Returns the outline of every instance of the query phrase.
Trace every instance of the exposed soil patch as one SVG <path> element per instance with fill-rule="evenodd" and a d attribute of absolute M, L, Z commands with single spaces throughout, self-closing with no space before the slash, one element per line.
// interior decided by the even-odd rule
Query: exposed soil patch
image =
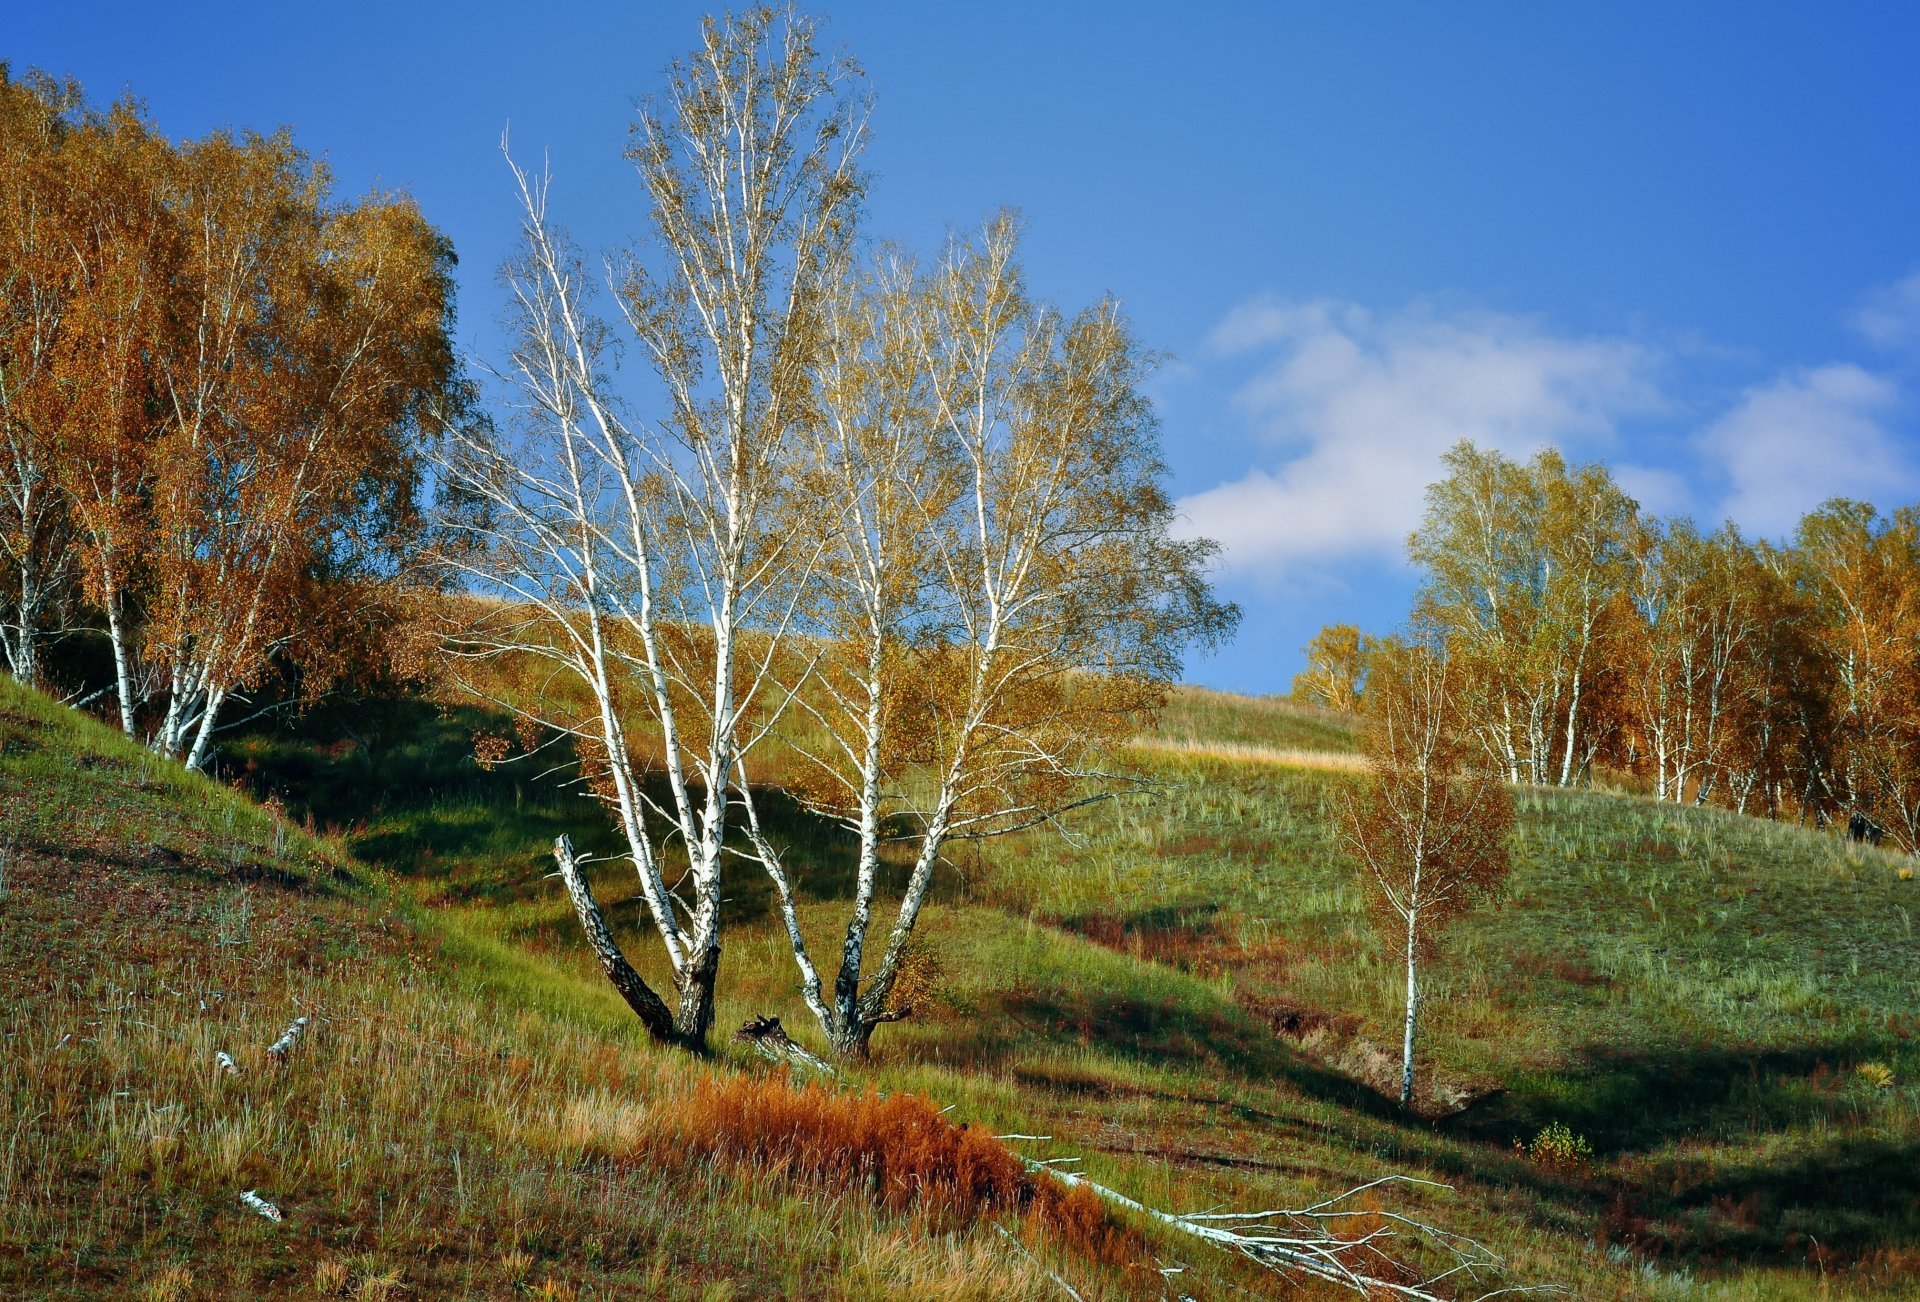
<path fill-rule="evenodd" d="M 1391 1100 L 1399 1097 L 1401 1065 L 1398 1050 L 1378 1044 L 1360 1033 L 1364 1023 L 1356 1016 L 1308 1007 L 1239 990 L 1235 1001 L 1262 1020 L 1300 1053 Z M 1503 1092 L 1483 1083 L 1448 1080 L 1428 1068 L 1417 1078 L 1413 1112 L 1424 1120 L 1437 1121 L 1454 1117 Z"/>
<path fill-rule="evenodd" d="M 1326 943 L 1274 936 L 1255 948 L 1248 947 L 1237 918 L 1216 904 L 1129 911 L 1101 910 L 1061 919 L 1056 925 L 1111 949 L 1206 977 L 1227 973 L 1263 989 L 1285 984 L 1287 971 L 1297 962 L 1323 960 Z M 1241 988 L 1234 1000 L 1304 1058 L 1391 1101 L 1398 1099 L 1401 1067 L 1397 1046 L 1380 1045 L 1362 1034 L 1363 1022 L 1358 1016 L 1299 1004 Z M 1077 1028 L 1084 1037 L 1140 1043 L 1142 1030 L 1164 1031 L 1156 1019 L 1131 1006 L 1106 1006 L 1104 1028 L 1085 1016 L 1086 1009 L 1069 1010 L 1010 1001 L 1010 1011 L 1039 1016 L 1060 1029 Z M 1488 1083 L 1449 1080 L 1428 1069 L 1416 1084 L 1414 1114 L 1433 1122 L 1454 1117 L 1501 1093 Z M 1574 960 L 1537 957 L 1542 974 L 1582 985 L 1602 982 L 1597 973 Z M 1112 1086 L 1096 1079 L 1074 1082 L 1051 1077 L 1034 1083 L 1058 1092 L 1108 1097 Z M 1063 1011 L 1079 1011 L 1081 1017 L 1061 1016 Z"/>

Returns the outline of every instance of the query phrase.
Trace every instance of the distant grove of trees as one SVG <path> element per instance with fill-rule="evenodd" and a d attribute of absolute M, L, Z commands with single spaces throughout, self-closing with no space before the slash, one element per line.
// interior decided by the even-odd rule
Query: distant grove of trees
<path fill-rule="evenodd" d="M 167 754 L 204 767 L 224 709 L 273 672 L 290 669 L 314 691 L 355 661 L 376 655 L 391 585 L 419 540 L 422 447 L 464 393 L 450 341 L 452 248 L 403 195 L 337 202 L 327 172 L 286 135 L 217 132 L 197 141 L 170 143 L 131 101 L 95 111 L 74 84 L 34 74 L 18 79 L 0 64 L 0 658 L 17 680 L 43 680 L 48 643 L 80 630 L 103 634 L 113 654 L 113 693 L 121 726 Z"/>
<path fill-rule="evenodd" d="M 1509 781 L 1563 786 L 1585 781 L 1597 765 L 1646 777 L 1661 801 L 1715 803 L 1750 813 L 1824 821 L 1860 813 L 1880 822 L 1909 850 L 1920 847 L 1920 508 L 1902 507 L 1887 517 L 1868 504 L 1834 498 L 1806 516 L 1784 544 L 1748 539 L 1731 522 L 1705 535 L 1690 520 L 1645 515 L 1602 465 L 1572 466 L 1550 448 L 1524 463 L 1462 441 L 1444 457 L 1445 476 L 1428 490 L 1425 518 L 1409 540 L 1409 555 L 1425 574 L 1411 615 L 1416 636 L 1443 644 L 1485 762 Z M 1339 705 L 1364 677 L 1373 647 L 1349 626 L 1335 626 L 1315 640 L 1295 694 Z"/>

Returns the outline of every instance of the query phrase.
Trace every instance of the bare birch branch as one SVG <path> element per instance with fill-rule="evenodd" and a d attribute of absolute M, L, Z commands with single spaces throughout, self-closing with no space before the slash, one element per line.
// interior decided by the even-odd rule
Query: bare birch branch
<path fill-rule="evenodd" d="M 1504 1270 L 1504 1261 L 1478 1241 L 1401 1213 L 1351 1206 L 1358 1196 L 1381 1187 L 1401 1185 L 1451 1190 L 1451 1186 L 1404 1175 L 1391 1175 L 1370 1181 L 1305 1208 L 1242 1212 L 1174 1213 L 1151 1207 L 1089 1178 L 1045 1161 L 1022 1157 L 1028 1169 L 1049 1174 L 1069 1185 L 1084 1186 L 1110 1203 L 1145 1216 L 1166 1227 L 1284 1275 L 1303 1276 L 1329 1283 L 1368 1298 L 1391 1297 L 1420 1302 L 1446 1302 L 1451 1295 L 1434 1290 L 1456 1276 L 1476 1281 Z M 1436 1249 L 1448 1265 L 1435 1273 L 1422 1274 L 1403 1253 L 1392 1251 L 1403 1243 Z M 1470 1295 L 1477 1300 L 1513 1294 L 1565 1292 L 1555 1286 L 1505 1287 Z M 1384 1223 L 1343 1231 L 1343 1224 L 1369 1221 Z"/>

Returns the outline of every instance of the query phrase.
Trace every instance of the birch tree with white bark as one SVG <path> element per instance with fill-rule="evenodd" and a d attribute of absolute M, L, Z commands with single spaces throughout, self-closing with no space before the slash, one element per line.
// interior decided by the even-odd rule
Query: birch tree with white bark
<path fill-rule="evenodd" d="M 1691 792 L 1696 804 L 1705 804 L 1721 784 L 1741 781 L 1736 756 L 1743 726 L 1761 708 L 1766 686 L 1751 673 L 1754 644 L 1765 635 L 1768 620 L 1788 618 L 1788 612 L 1767 607 L 1763 567 L 1755 551 L 1730 523 L 1711 537 L 1702 537 L 1689 521 L 1650 522 L 1637 531 L 1632 550 L 1631 602 L 1638 621 L 1622 649 L 1627 686 L 1624 694 L 1638 753 L 1630 757 L 1654 772 L 1656 800 L 1682 801 Z"/>
<path fill-rule="evenodd" d="M 1446 477 L 1429 487 L 1423 524 L 1409 539 L 1409 557 L 1426 575 L 1415 609 L 1419 620 L 1444 632 L 1462 671 L 1460 690 L 1469 695 L 1473 727 L 1510 781 L 1566 786 L 1579 779 L 1604 743 L 1596 682 L 1615 665 L 1608 610 L 1628 584 L 1627 542 L 1638 510 L 1600 465 L 1571 467 L 1551 448 L 1524 464 L 1463 441 L 1445 455 Z"/>
<path fill-rule="evenodd" d="M 1421 964 L 1433 953 L 1440 930 L 1468 908 L 1497 889 L 1509 870 L 1507 838 L 1514 817 L 1511 797 L 1471 737 L 1459 697 L 1459 670 L 1443 646 L 1389 640 L 1377 650 L 1370 670 L 1361 737 L 1370 772 L 1360 792 L 1347 800 L 1346 840 L 1360 867 L 1378 930 L 1403 960 L 1405 982 L 1400 1105 L 1409 1108 L 1414 1098 L 1416 1040 L 1422 1001 Z"/>
<path fill-rule="evenodd" d="M 73 527 L 73 553 L 83 594 L 103 616 L 114 668 L 113 694 L 123 732 L 139 737 L 138 712 L 152 694 L 153 679 L 141 666 L 137 602 L 151 577 L 153 456 L 161 424 L 153 416 L 159 358 L 171 342 L 177 304 L 173 274 L 180 248 L 180 231 L 166 205 L 165 175 L 172 163 L 168 144 L 132 109 L 122 105 L 104 120 L 88 123 L 64 143 L 68 213 L 65 237 L 79 282 L 56 367 L 66 378 L 64 398 L 51 420 L 59 453 L 55 472 Z"/>
<path fill-rule="evenodd" d="M 326 664 L 333 645 L 369 607 L 360 597 L 396 567 L 413 530 L 422 453 L 456 369 L 449 346 L 451 249 L 409 200 L 377 195 L 347 207 L 330 200 L 328 176 L 283 133 L 270 137 L 217 134 L 188 146 L 167 180 L 167 204 L 182 228 L 175 328 L 157 355 L 159 424 L 151 457 L 151 583 L 141 637 L 166 699 L 154 747 L 197 768 L 206 765 L 223 711 L 283 658 Z"/>
<path fill-rule="evenodd" d="M 1175 538 L 1155 417 L 1140 389 L 1152 363 L 1110 300 L 1070 317 L 1029 297 L 1018 263 L 1016 221 L 1003 213 L 975 239 L 953 241 L 940 265 L 918 277 L 896 259 L 841 283 L 818 369 L 818 417 L 808 434 L 801 477 L 821 555 L 808 611 L 817 647 L 805 660 L 790 656 L 783 740 L 801 759 L 796 796 L 850 834 L 854 887 L 830 988 L 812 955 L 791 869 L 744 787 L 754 848 L 773 879 L 807 1005 L 838 1055 L 864 1058 L 876 1026 L 912 1015 L 914 994 L 902 987 L 915 931 L 944 851 L 954 843 L 1057 823 L 1068 811 L 1136 786 L 1113 757 L 1160 702 L 1187 645 L 1223 637 L 1238 613 L 1214 599 L 1205 579 L 1214 544 Z M 902 875 L 883 938 L 871 934 L 889 878 L 887 856 Z"/>
<path fill-rule="evenodd" d="M 1902 507 L 1885 516 L 1865 502 L 1834 498 L 1802 519 L 1795 539 L 1799 579 L 1812 607 L 1814 646 L 1826 679 L 1831 726 L 1830 753 L 1818 774 L 1833 808 L 1845 814 L 1859 812 L 1885 824 L 1906 850 L 1920 852 L 1920 508 Z"/>
<path fill-rule="evenodd" d="M 66 336 L 68 312 L 78 287 L 66 240 L 67 190 L 61 147 L 76 126 L 81 104 L 77 87 L 43 78 L 16 83 L 0 68 L 0 239 L 0 663 L 15 680 L 33 685 L 40 677 L 43 629 L 73 577 L 69 559 L 71 521 L 57 484 L 59 459 L 55 433 L 61 395 L 56 360 Z"/>
<path fill-rule="evenodd" d="M 505 378 L 523 419 L 500 441 L 469 431 L 450 440 L 441 473 L 470 510 L 450 520 L 450 561 L 499 602 L 453 635 L 455 656 L 538 667 L 549 676 L 544 689 L 497 696 L 526 720 L 569 736 L 636 872 L 650 927 L 673 976 L 672 1006 L 639 976 L 601 916 L 582 862 L 564 840 L 555 855 L 583 926 L 609 976 L 655 1039 L 703 1050 L 708 1038 L 721 951 L 722 901 L 744 767 L 778 716 L 771 666 L 787 650 L 816 549 L 791 529 L 795 434 L 808 420 L 830 268 L 841 264 L 858 214 L 866 109 L 857 68 L 819 53 L 814 22 L 793 12 L 762 8 L 705 24 L 701 48 L 668 70 L 666 92 L 642 106 L 629 153 L 648 195 L 645 241 L 633 256 L 591 274 L 548 216 L 548 182 L 514 167 L 523 217 L 524 252 L 508 269 L 516 343 Z M 609 289 L 651 384 L 642 399 L 624 402 L 614 388 L 614 333 L 595 308 L 600 289 Z"/>
<path fill-rule="evenodd" d="M 35 77 L 16 84 L 0 74 L 0 153 L 9 182 L 0 193 L 0 557 L 21 580 L 0 598 L 0 640 L 16 673 L 32 678 L 45 615 L 73 578 L 105 617 L 122 728 L 136 734 L 149 723 L 155 749 L 204 768 L 227 706 L 267 679 L 292 669 L 312 689 L 340 670 L 345 647 L 358 644 L 417 533 L 418 450 L 459 385 L 450 345 L 452 249 L 403 195 L 336 202 L 328 174 L 287 135 L 222 132 L 174 145 L 129 101 L 96 113 L 75 86 Z M 165 700 L 158 720 L 140 718 L 149 694 Z"/>

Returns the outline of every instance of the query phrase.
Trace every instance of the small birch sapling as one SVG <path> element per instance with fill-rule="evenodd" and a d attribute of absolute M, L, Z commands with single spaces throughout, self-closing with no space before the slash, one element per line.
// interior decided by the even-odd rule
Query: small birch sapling
<path fill-rule="evenodd" d="M 1421 962 L 1432 954 L 1440 931 L 1474 903 L 1496 891 L 1509 870 L 1507 838 L 1514 817 L 1510 792 L 1486 767 L 1485 753 L 1469 733 L 1453 680 L 1457 671 L 1444 647 L 1389 640 L 1375 653 L 1363 707 L 1362 743 L 1370 768 L 1358 794 L 1349 796 L 1345 812 L 1347 842 L 1361 869 L 1373 916 L 1384 938 L 1403 953 L 1406 982 L 1400 1105 L 1410 1108 L 1414 1094 L 1416 1034 L 1421 1003 Z"/>

